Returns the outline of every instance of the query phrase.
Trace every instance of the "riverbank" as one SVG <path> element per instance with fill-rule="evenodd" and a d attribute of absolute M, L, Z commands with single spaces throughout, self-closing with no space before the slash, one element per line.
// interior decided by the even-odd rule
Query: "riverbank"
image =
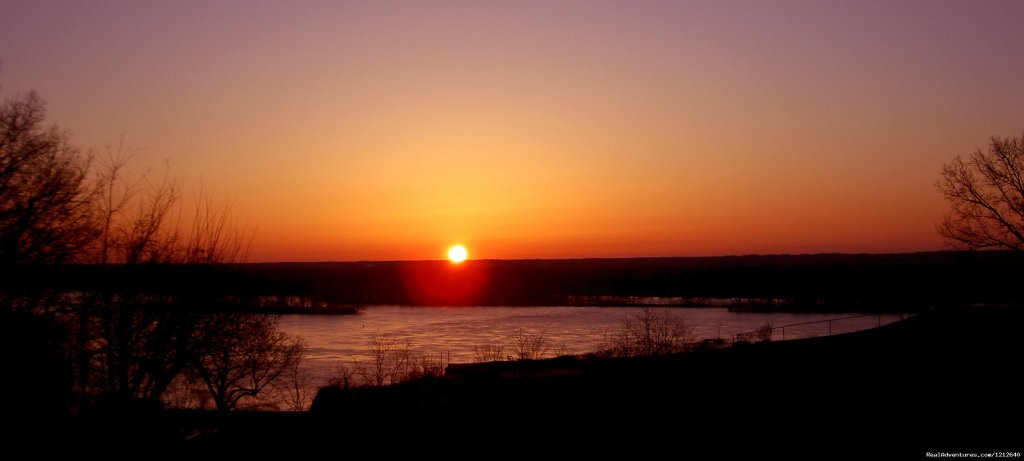
<path fill-rule="evenodd" d="M 422 380 L 385 388 L 323 391 L 311 413 L 239 413 L 222 415 L 190 411 L 95 415 L 25 421 L 12 433 L 20 443 L 43 440 L 41 449 L 65 447 L 95 451 L 137 444 L 158 447 L 162 453 L 269 450 L 364 452 L 369 449 L 396 456 L 440 450 L 460 458 L 480 455 L 477 446 L 527 453 L 550 445 L 557 453 L 619 453 L 643 456 L 670 450 L 677 454 L 712 451 L 817 456 L 871 452 L 922 457 L 925 451 L 1019 450 L 1019 426 L 1000 423 L 1023 410 L 1019 383 L 1011 377 L 1019 361 L 1019 336 L 1024 316 L 1019 308 L 975 308 L 932 312 L 876 329 L 831 337 L 753 344 L 670 356 L 620 359 L 574 359 L 486 364 L 454 370 L 448 377 Z"/>
<path fill-rule="evenodd" d="M 544 437 L 567 433 L 567 428 L 601 436 L 603 445 L 620 446 L 642 441 L 658 446 L 681 443 L 681 447 L 714 449 L 702 435 L 727 433 L 750 449 L 750 441 L 759 441 L 766 452 L 799 451 L 824 444 L 856 451 L 893 445 L 919 457 L 928 451 L 1008 448 L 1019 428 L 1000 423 L 1023 408 L 1020 387 L 1009 371 L 1019 362 L 1019 337 L 1024 318 L 1019 308 L 975 308 L 933 312 L 880 328 L 838 336 L 744 345 L 723 349 L 708 348 L 672 356 L 617 359 L 559 359 L 537 362 L 503 362 L 459 367 L 449 378 L 351 394 L 352 401 L 320 410 L 337 418 L 377 407 L 387 414 L 408 414 L 398 420 L 416 421 L 407 430 L 441 417 L 450 428 L 478 435 L 528 433 Z M 326 420 L 348 431 L 354 428 L 327 415 Z"/>

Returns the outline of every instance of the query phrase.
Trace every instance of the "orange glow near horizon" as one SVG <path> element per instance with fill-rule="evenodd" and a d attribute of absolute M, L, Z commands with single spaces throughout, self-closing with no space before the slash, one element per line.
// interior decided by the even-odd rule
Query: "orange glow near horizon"
<path fill-rule="evenodd" d="M 449 268 L 462 271 L 486 259 L 706 256 L 732 254 L 931 251 L 946 248 L 934 228 L 948 207 L 934 186 L 944 162 L 987 146 L 990 136 L 1021 136 L 1024 67 L 1005 64 L 1020 61 L 1024 2 L 950 3 L 926 9 L 913 2 L 770 2 L 322 2 L 293 6 L 262 1 L 241 16 L 231 2 L 185 4 L 72 2 L 56 10 L 46 2 L 13 2 L 0 13 L 0 98 L 35 89 L 48 103 L 47 121 L 69 131 L 73 144 L 101 153 L 104 143 L 124 132 L 139 172 L 171 162 L 185 200 L 198 188 L 230 201 L 232 217 L 255 233 L 248 253 L 249 261 L 324 261 L 439 260 L 450 242 L 472 242 L 473 260 Z"/>

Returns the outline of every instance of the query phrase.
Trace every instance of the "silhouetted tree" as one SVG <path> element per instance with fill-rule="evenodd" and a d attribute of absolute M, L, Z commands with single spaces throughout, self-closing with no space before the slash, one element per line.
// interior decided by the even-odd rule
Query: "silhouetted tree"
<path fill-rule="evenodd" d="M 140 400 L 158 404 L 165 391 L 194 355 L 196 338 L 194 333 L 201 316 L 181 303 L 173 294 L 156 295 L 139 293 L 124 293 L 100 292 L 88 294 L 92 298 L 77 309 L 75 315 L 79 316 L 84 344 L 79 345 L 80 362 L 86 367 L 82 374 L 84 381 L 78 384 L 84 388 L 94 387 L 107 402 L 123 403 Z"/>
<path fill-rule="evenodd" d="M 84 254 L 83 249 L 92 243 L 96 236 L 96 228 L 93 218 L 93 195 L 88 179 L 90 159 L 70 143 L 67 134 L 55 126 L 44 127 L 45 102 L 33 92 L 8 99 L 0 106 L 0 265 L 28 263 L 37 264 L 66 262 Z"/>
<path fill-rule="evenodd" d="M 193 360 L 192 369 L 206 386 L 219 410 L 224 411 L 233 409 L 242 398 L 255 397 L 268 386 L 295 368 L 305 351 L 305 346 L 301 338 L 292 337 L 278 329 L 276 317 L 264 315 L 246 314 L 221 314 L 207 317 L 202 328 L 198 330 L 200 346 L 199 352 Z"/>
<path fill-rule="evenodd" d="M 137 184 L 127 184 L 124 180 L 124 169 L 130 159 L 131 155 L 124 147 L 124 137 L 114 150 L 108 145 L 106 156 L 100 159 L 101 170 L 98 174 L 96 180 L 96 188 L 97 196 L 96 207 L 99 215 L 100 237 L 99 253 L 98 257 L 100 264 L 106 265 L 110 260 L 115 234 L 114 230 L 118 216 L 137 192 Z"/>
<path fill-rule="evenodd" d="M 284 404 L 285 408 L 294 411 L 303 411 L 307 410 L 310 404 L 311 396 L 311 375 L 307 369 L 302 366 L 301 360 L 296 360 L 283 372 L 281 377 L 275 382 L 273 386 L 277 393 L 277 400 Z M 302 341 L 304 349 L 306 342 Z"/>
<path fill-rule="evenodd" d="M 67 316 L 76 320 L 74 349 L 77 355 L 79 392 L 84 403 L 92 392 L 117 405 L 138 400 L 158 404 L 165 391 L 191 362 L 195 348 L 195 330 L 201 318 L 194 305 L 202 300 L 184 298 L 186 287 L 169 288 L 156 292 L 110 283 L 104 283 L 85 292 Z M 161 182 L 153 183 L 146 175 L 130 176 L 126 168 L 132 155 L 121 140 L 114 149 L 109 146 L 95 173 L 94 213 L 98 218 L 98 251 L 90 260 L 104 266 L 115 263 L 128 266 L 144 263 L 175 263 L 177 240 L 177 223 L 170 220 L 170 214 L 178 199 L 177 186 L 166 174 Z"/>
<path fill-rule="evenodd" d="M 971 154 L 966 160 L 958 156 L 951 162 L 943 166 L 942 178 L 936 185 L 950 203 L 952 210 L 937 227 L 939 233 L 952 241 L 969 248 L 998 248 L 1024 251 L 1024 145 L 1021 138 L 1005 138 L 993 137 L 987 153 L 979 150 Z"/>
<path fill-rule="evenodd" d="M 543 331 L 537 334 L 524 334 L 520 327 L 511 338 L 513 356 L 518 360 L 536 360 L 544 358 L 547 354 L 549 349 L 547 342 L 546 332 Z"/>
<path fill-rule="evenodd" d="M 506 355 L 504 353 L 504 345 L 498 342 L 490 342 L 478 346 L 474 346 L 474 362 L 482 362 L 501 361 L 506 359 Z"/>
<path fill-rule="evenodd" d="M 15 386 L 0 399 L 0 409 L 10 408 L 26 389 L 39 389 L 24 402 L 37 402 L 49 395 L 62 407 L 74 397 L 82 407 L 101 400 L 116 405 L 134 405 L 141 401 L 157 407 L 168 389 L 189 369 L 202 378 L 220 409 L 231 409 L 243 397 L 256 395 L 285 372 L 298 373 L 297 363 L 304 350 L 302 342 L 279 331 L 275 318 L 228 312 L 245 297 L 181 280 L 145 280 L 142 287 L 116 279 L 135 272 L 157 274 L 154 263 L 187 265 L 191 274 L 202 273 L 211 266 L 236 263 L 244 259 L 247 244 L 227 205 L 219 206 L 200 188 L 197 192 L 192 220 L 183 224 L 171 218 L 179 208 L 180 186 L 166 173 L 157 181 L 147 173 L 133 176 L 127 167 L 132 155 L 122 141 L 107 149 L 97 166 L 69 142 L 67 134 L 55 127 L 44 127 L 45 103 L 34 93 L 7 99 L 0 107 L 0 316 L 3 320 L 5 347 L 0 348 L 0 361 L 10 366 L 5 371 L 30 386 Z M 98 263 L 93 284 L 52 290 L 24 288 L 7 283 L 8 275 L 27 265 L 46 265 L 68 262 Z M 39 386 L 28 375 L 59 385 L 60 389 Z M 17 351 L 14 343 L 32 347 L 34 355 Z M 292 400 L 302 406 L 301 395 Z"/>
<path fill-rule="evenodd" d="M 220 348 L 237 346 L 232 341 L 243 341 L 248 345 L 277 333 L 275 323 L 261 323 L 265 328 L 255 328 L 243 315 L 220 311 L 231 310 L 240 298 L 173 280 L 160 280 L 145 288 L 113 283 L 97 287 L 84 295 L 82 304 L 73 314 L 79 318 L 79 340 L 80 386 L 119 403 L 141 399 L 158 405 L 166 392 L 184 372 L 195 367 Z M 108 147 L 96 173 L 96 214 L 101 217 L 100 250 L 96 262 L 124 267 L 170 263 L 187 265 L 192 273 L 200 273 L 205 266 L 237 263 L 244 255 L 245 243 L 227 205 L 217 205 L 201 188 L 195 195 L 192 220 L 185 223 L 172 219 L 179 207 L 180 187 L 165 170 L 161 180 L 154 181 L 149 173 L 133 176 L 126 170 L 132 154 L 122 141 L 115 148 Z M 230 409 L 238 400 L 223 393 L 234 393 L 235 376 L 227 381 L 205 373 L 212 396 L 219 408 Z M 249 368 L 250 376 L 266 372 L 262 365 L 273 366 L 274 356 L 262 361 L 260 367 Z M 258 381 L 258 386 L 249 386 L 249 394 L 254 395 L 266 384 Z M 239 359 L 229 353 L 232 365 Z"/>
<path fill-rule="evenodd" d="M 692 341 L 691 330 L 683 319 L 674 315 L 670 309 L 656 309 L 648 307 L 644 307 L 626 316 L 623 321 L 622 330 L 607 337 L 601 349 L 603 354 L 615 356 L 638 356 L 672 354 L 686 351 L 691 345 Z"/>
<path fill-rule="evenodd" d="M 67 134 L 55 126 L 44 126 L 45 102 L 33 92 L 8 98 L 0 106 L 0 303 L 3 344 L 0 351 L 6 382 L 0 395 L 0 408 L 61 409 L 70 402 L 73 377 L 73 359 L 66 345 L 67 331 L 57 308 L 67 298 L 55 293 L 35 290 L 9 283 L 10 277 L 24 265 L 39 265 L 81 260 L 96 235 L 91 206 L 93 195 L 88 178 L 90 158 L 71 145 Z"/>
<path fill-rule="evenodd" d="M 148 173 L 133 177 L 125 171 L 133 155 L 132 150 L 126 147 L 123 136 L 116 146 L 107 145 L 105 154 L 99 158 L 99 168 L 96 174 L 96 212 L 99 217 L 100 236 L 98 262 L 104 265 L 111 262 L 128 264 L 162 262 L 173 262 L 175 246 L 178 242 L 178 228 L 168 218 L 179 202 L 180 185 L 169 176 L 169 168 L 165 168 L 162 180 L 153 182 Z"/>
<path fill-rule="evenodd" d="M 358 361 L 354 363 L 355 372 L 362 380 L 365 385 L 376 386 L 383 386 L 400 382 L 406 377 L 412 358 L 411 345 L 406 341 L 401 341 L 390 335 L 377 332 L 372 335 L 368 345 L 368 351 L 371 357 L 367 362 Z"/>

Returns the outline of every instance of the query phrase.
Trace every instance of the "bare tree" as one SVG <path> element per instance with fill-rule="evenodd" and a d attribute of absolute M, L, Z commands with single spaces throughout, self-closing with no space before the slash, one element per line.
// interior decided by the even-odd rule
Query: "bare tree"
<path fill-rule="evenodd" d="M 88 183 L 90 158 L 70 144 L 68 135 L 56 127 L 44 128 L 45 102 L 33 92 L 26 95 L 7 99 L 0 107 L 0 264 L 5 265 L 24 263 L 57 263 L 76 259 L 94 239 L 97 233 L 92 211 L 93 195 Z"/>
<path fill-rule="evenodd" d="M 200 331 L 202 345 L 199 353 L 194 360 L 192 369 L 207 387 L 218 409 L 224 411 L 234 409 L 240 400 L 247 397 L 255 397 L 289 371 L 294 370 L 305 351 L 305 345 L 301 339 L 290 336 L 278 329 L 276 317 L 263 315 L 243 314 L 232 315 L 223 314 L 209 317 L 207 322 Z"/>
<path fill-rule="evenodd" d="M 334 386 L 345 389 L 348 389 L 353 382 L 357 374 L 357 370 L 353 367 L 349 367 L 343 362 L 336 362 L 332 368 L 331 374 L 326 383 L 327 386 Z"/>
<path fill-rule="evenodd" d="M 942 178 L 936 185 L 950 203 L 952 209 L 937 227 L 938 232 L 951 241 L 968 248 L 997 248 L 1024 251 L 1024 145 L 1021 138 L 1005 138 L 993 137 L 987 153 L 979 150 L 971 154 L 966 160 L 958 156 L 951 162 L 943 166 Z"/>
<path fill-rule="evenodd" d="M 734 337 L 734 342 L 739 343 L 747 343 L 771 341 L 772 334 L 774 328 L 772 322 L 767 322 L 756 330 L 749 332 L 738 334 Z"/>
<path fill-rule="evenodd" d="M 138 182 L 127 182 L 124 177 L 124 170 L 133 155 L 125 146 L 123 134 L 117 145 L 107 144 L 106 149 L 106 155 L 99 159 L 100 168 L 96 175 L 96 208 L 100 221 L 100 236 L 99 263 L 105 265 L 109 262 L 115 231 L 116 219 L 123 209 L 137 192 Z"/>
<path fill-rule="evenodd" d="M 400 379 L 399 382 L 428 378 L 437 378 L 444 375 L 444 360 L 442 354 L 419 353 L 411 356 L 407 370 Z"/>
<path fill-rule="evenodd" d="M 606 344 L 601 348 L 604 354 L 616 356 L 629 356 L 658 355 L 682 352 L 688 349 L 692 341 L 691 330 L 682 318 L 675 316 L 668 308 L 656 309 L 648 307 L 644 307 L 624 318 L 622 330 L 605 338 Z"/>
<path fill-rule="evenodd" d="M 201 185 L 196 191 L 192 203 L 192 219 L 182 226 L 181 213 L 181 184 L 170 175 L 170 166 L 166 166 L 158 180 L 151 169 L 133 177 L 126 169 L 134 155 L 134 150 L 126 146 L 123 135 L 117 144 L 108 143 L 99 164 L 95 179 L 96 213 L 99 217 L 99 262 L 104 265 L 109 262 L 126 264 L 151 263 L 217 264 L 237 262 L 244 259 L 250 238 L 246 240 L 244 229 L 233 220 L 230 203 L 216 203 Z M 178 220 L 171 218 L 178 210 Z"/>
<path fill-rule="evenodd" d="M 245 259 L 251 238 L 246 239 L 244 229 L 240 227 L 231 218 L 231 203 L 215 204 L 204 188 L 200 187 L 195 196 L 195 205 L 194 214 L 188 236 L 182 249 L 182 262 L 188 264 L 203 264 L 233 262 L 237 262 Z"/>
<path fill-rule="evenodd" d="M 380 386 L 397 383 L 403 380 L 409 368 L 411 359 L 411 345 L 407 342 L 401 341 L 390 335 L 377 332 L 373 334 L 368 345 L 371 356 L 369 361 L 365 362 L 358 361 L 354 363 L 355 369 L 355 374 L 361 377 L 364 384 L 374 386 Z"/>
<path fill-rule="evenodd" d="M 756 332 L 756 337 L 759 342 L 771 341 L 772 336 L 774 328 L 772 323 L 766 321 Z"/>
<path fill-rule="evenodd" d="M 555 357 L 576 356 L 576 349 L 568 343 L 563 341 L 561 342 L 553 349 L 552 353 Z"/>
<path fill-rule="evenodd" d="M 292 411 L 302 411 L 307 410 L 311 402 L 311 392 L 315 392 L 315 389 L 311 389 L 310 383 L 311 379 L 309 371 L 302 366 L 301 360 L 297 360 L 291 364 L 273 386 L 277 394 L 277 400 L 281 403 L 288 409 Z M 303 348 L 306 348 L 304 340 L 297 339 L 303 343 Z"/>
<path fill-rule="evenodd" d="M 21 264 L 48 264 L 77 261 L 102 263 L 110 275 L 127 274 L 111 266 L 148 263 L 221 264 L 244 260 L 247 244 L 227 205 L 219 206 L 201 189 L 197 192 L 193 220 L 183 226 L 172 218 L 180 199 L 180 185 L 166 172 L 157 181 L 147 173 L 133 177 L 127 167 L 133 155 L 123 142 L 108 147 L 96 170 L 89 156 L 71 145 L 67 134 L 55 127 L 44 127 L 45 103 L 34 93 L 5 100 L 0 107 L 0 269 L 9 269 Z M 107 283 L 72 293 L 32 293 L 29 300 L 1 285 L 0 301 L 7 310 L 46 315 L 61 337 L 59 353 L 70 361 L 68 382 L 83 406 L 96 396 L 122 402 L 143 400 L 157 405 L 173 385 L 191 386 L 188 379 L 179 379 L 190 367 L 208 389 L 219 409 L 233 408 L 242 397 L 255 396 L 290 370 L 295 371 L 305 346 L 277 329 L 276 320 L 261 316 L 212 312 L 208 304 L 232 302 L 234 298 L 205 292 L 170 280 L 159 288 L 138 288 L 129 284 Z"/>
<path fill-rule="evenodd" d="M 174 262 L 179 233 L 176 225 L 171 225 L 170 216 L 178 203 L 180 186 L 165 172 L 163 178 L 158 182 L 145 181 L 147 186 L 143 194 L 143 198 L 137 205 L 135 213 L 120 230 L 122 259 L 126 264 L 147 263 L 161 263 Z"/>
<path fill-rule="evenodd" d="M 55 126 L 44 127 L 45 103 L 35 92 L 6 99 L 0 106 L 0 270 L 20 264 L 51 264 L 72 261 L 85 261 L 98 233 L 93 207 L 95 197 L 89 181 L 91 158 L 69 143 L 69 135 Z M 67 297 L 31 293 L 26 299 L 3 298 L 4 308 L 14 309 L 18 305 L 43 312 L 38 318 L 49 321 L 55 331 L 62 331 L 65 342 L 68 336 L 79 337 L 82 345 L 86 344 L 86 338 L 71 334 L 74 330 L 58 324 L 61 318 L 52 314 L 70 304 Z M 61 354 L 71 363 L 80 358 L 66 349 L 69 342 L 60 346 Z M 77 366 L 88 365 L 86 360 L 77 362 Z M 4 290 L 16 287 L 3 286 Z"/>
<path fill-rule="evenodd" d="M 547 343 L 546 332 L 541 332 L 537 334 L 524 334 L 520 327 L 512 337 L 512 351 L 516 359 L 521 360 L 535 360 L 543 358 L 547 353 L 549 349 Z"/>
<path fill-rule="evenodd" d="M 506 359 L 506 357 L 503 353 L 504 347 L 500 342 L 490 342 L 479 346 L 474 346 L 474 358 L 475 362 L 483 362 L 502 361 Z"/>
<path fill-rule="evenodd" d="M 195 348 L 194 331 L 202 317 L 170 289 L 162 293 L 142 292 L 123 286 L 118 289 L 97 289 L 82 294 L 81 301 L 67 316 L 76 320 L 74 342 L 68 345 L 74 350 L 78 371 L 78 390 L 84 402 L 89 391 L 115 401 L 144 400 L 157 403 L 176 378 L 190 363 Z M 145 174 L 132 177 L 127 168 L 133 154 L 122 138 L 115 146 L 108 144 L 105 156 L 101 157 L 94 178 L 94 214 L 98 217 L 97 254 L 90 259 L 103 265 L 112 264 L 132 265 L 147 262 L 173 262 L 176 240 L 176 224 L 168 218 L 177 201 L 177 187 L 166 172 L 163 181 L 154 185 Z"/>
<path fill-rule="evenodd" d="M 78 384 L 83 391 L 91 387 L 107 398 L 122 402 L 140 400 L 157 403 L 179 373 L 187 367 L 195 347 L 193 334 L 200 319 L 200 314 L 184 310 L 173 296 L 132 293 L 106 293 L 89 293 L 89 299 L 76 310 L 83 340 L 76 345 L 82 382 Z"/>

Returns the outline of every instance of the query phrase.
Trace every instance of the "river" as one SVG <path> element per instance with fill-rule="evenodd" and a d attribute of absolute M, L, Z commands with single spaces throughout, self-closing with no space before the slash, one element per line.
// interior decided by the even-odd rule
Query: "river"
<path fill-rule="evenodd" d="M 503 345 L 506 352 L 511 351 L 514 336 L 543 337 L 548 356 L 557 353 L 581 354 L 598 350 L 607 335 L 620 331 L 627 316 L 638 311 L 636 307 L 422 307 L 370 306 L 358 315 L 284 315 L 279 324 L 285 332 L 305 338 L 309 347 L 305 364 L 320 377 L 328 376 L 335 367 L 370 358 L 369 344 L 375 335 L 382 335 L 407 344 L 413 352 L 440 358 L 444 364 L 474 362 L 478 355 L 475 349 L 488 345 Z M 772 340 L 793 339 L 834 334 L 856 331 L 897 321 L 907 316 L 899 314 L 873 314 L 852 318 L 857 313 L 803 313 L 731 311 L 718 307 L 669 308 L 669 314 L 683 318 L 695 340 L 718 338 L 731 339 L 737 334 L 753 331 L 769 323 L 774 327 Z"/>

